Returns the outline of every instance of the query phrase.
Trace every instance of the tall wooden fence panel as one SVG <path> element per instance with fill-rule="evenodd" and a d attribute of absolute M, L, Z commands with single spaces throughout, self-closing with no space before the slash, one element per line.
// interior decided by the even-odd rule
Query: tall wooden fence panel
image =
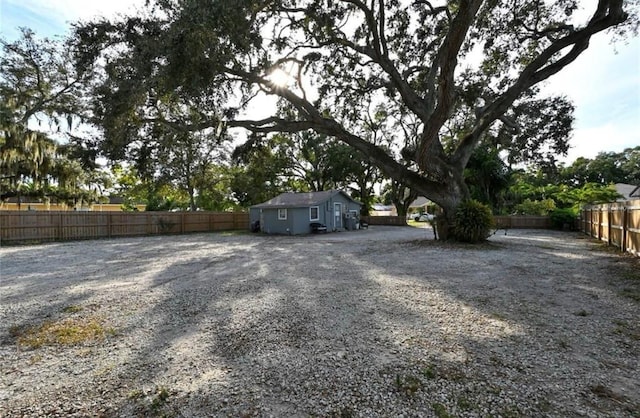
<path fill-rule="evenodd" d="M 631 253 L 640 256 L 640 200 L 632 200 L 634 201 L 621 202 L 608 204 L 587 206 L 581 210 L 580 225 L 581 231 L 592 237 L 605 242 L 609 245 L 617 247 L 622 251 Z"/>
<path fill-rule="evenodd" d="M 10 243 L 36 241 L 76 240 L 163 234 L 176 234 L 230 230 L 244 230 L 249 228 L 249 215 L 245 213 L 193 212 L 82 212 L 60 211 L 0 211 L 0 243 Z"/>
<path fill-rule="evenodd" d="M 361 221 L 369 224 L 370 225 L 384 225 L 401 226 L 405 226 L 407 225 L 406 221 L 404 217 L 396 216 L 362 216 Z"/>
<path fill-rule="evenodd" d="M 535 216 L 524 215 L 520 216 L 494 216 L 494 221 L 497 228 L 528 229 L 548 229 L 552 227 L 551 221 L 548 216 Z"/>

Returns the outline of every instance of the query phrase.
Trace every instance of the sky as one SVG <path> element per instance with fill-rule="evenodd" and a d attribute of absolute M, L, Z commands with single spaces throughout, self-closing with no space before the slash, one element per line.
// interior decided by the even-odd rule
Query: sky
<path fill-rule="evenodd" d="M 576 119 L 568 157 L 559 159 L 570 163 L 578 157 L 594 158 L 599 152 L 621 152 L 626 148 L 640 146 L 640 38 L 636 37 L 623 43 L 611 44 L 607 35 L 595 37 L 586 51 L 574 62 L 550 79 L 544 87 L 544 91 L 568 96 L 574 103 Z M 10 41 L 19 37 L 18 27 L 29 27 L 40 36 L 52 37 L 66 35 L 71 23 L 80 19 L 86 20 L 101 16 L 111 17 L 119 13 L 130 14 L 144 5 L 144 0 L 0 0 L 0 36 Z M 581 3 L 594 2 L 587 0 Z"/>

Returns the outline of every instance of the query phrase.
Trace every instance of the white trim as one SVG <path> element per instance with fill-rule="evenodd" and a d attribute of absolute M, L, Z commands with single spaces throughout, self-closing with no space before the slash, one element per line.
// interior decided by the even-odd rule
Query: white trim
<path fill-rule="evenodd" d="M 278 220 L 287 220 L 287 208 L 279 208 L 278 211 Z"/>
<path fill-rule="evenodd" d="M 309 215 L 310 221 L 319 221 L 320 218 L 319 213 L 320 215 L 320 210 L 319 206 L 313 206 L 309 207 Z M 316 216 L 315 219 L 312 215 L 312 210 L 315 209 L 316 209 Z"/>

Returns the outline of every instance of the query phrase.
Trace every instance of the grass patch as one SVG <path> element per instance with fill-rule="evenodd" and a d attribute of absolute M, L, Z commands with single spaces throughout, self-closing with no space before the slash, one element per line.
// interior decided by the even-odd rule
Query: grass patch
<path fill-rule="evenodd" d="M 151 407 L 153 410 L 157 410 L 161 408 L 167 401 L 170 395 L 170 394 L 167 388 L 162 386 L 163 387 L 158 387 L 151 403 Z"/>
<path fill-rule="evenodd" d="M 79 318 L 77 319 L 66 319 L 55 321 L 46 321 L 40 325 L 26 328 L 14 327 L 10 328 L 10 333 L 17 341 L 18 346 L 24 348 L 35 349 L 45 346 L 73 346 L 100 341 L 104 340 L 106 336 L 113 335 L 115 331 L 111 328 L 106 328 L 98 318 Z"/>
<path fill-rule="evenodd" d="M 65 307 L 61 310 L 61 312 L 66 313 L 76 313 L 81 311 L 84 309 L 80 306 L 76 305 L 73 305 Z"/>
<path fill-rule="evenodd" d="M 475 408 L 474 404 L 470 402 L 467 398 L 463 397 L 459 397 L 461 398 L 458 398 L 456 403 L 458 408 L 459 408 L 464 411 L 469 411 Z"/>
<path fill-rule="evenodd" d="M 138 389 L 133 389 L 127 394 L 127 398 L 130 399 L 135 400 L 144 398 L 144 393 L 142 390 Z"/>
<path fill-rule="evenodd" d="M 410 375 L 396 375 L 395 384 L 397 390 L 408 395 L 414 395 L 418 390 L 422 389 L 423 385 L 422 381 L 418 378 L 414 376 Z"/>
<path fill-rule="evenodd" d="M 431 380 L 436 378 L 437 376 L 436 370 L 434 365 L 428 365 L 428 366 L 422 369 L 422 373 L 425 377 L 426 378 Z"/>
<path fill-rule="evenodd" d="M 435 416 L 439 418 L 452 418 L 453 416 L 448 413 L 445 406 L 439 403 L 433 403 L 432 406 Z"/>

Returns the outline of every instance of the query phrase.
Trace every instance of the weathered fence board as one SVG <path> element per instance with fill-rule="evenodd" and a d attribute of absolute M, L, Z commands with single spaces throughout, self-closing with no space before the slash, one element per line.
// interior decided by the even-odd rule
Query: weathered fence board
<path fill-rule="evenodd" d="M 35 241 L 49 241 L 91 239 L 162 234 L 175 234 L 231 230 L 243 230 L 249 228 L 249 217 L 247 213 L 191 212 L 82 212 L 60 211 L 0 211 L 0 243 L 9 243 Z"/>
<path fill-rule="evenodd" d="M 622 251 L 631 253 L 640 256 L 640 200 L 632 200 L 634 201 L 621 202 L 599 205 L 586 206 L 581 210 L 580 223 L 580 228 L 585 234 L 602 241 L 607 242 L 607 244 L 618 248 Z"/>

